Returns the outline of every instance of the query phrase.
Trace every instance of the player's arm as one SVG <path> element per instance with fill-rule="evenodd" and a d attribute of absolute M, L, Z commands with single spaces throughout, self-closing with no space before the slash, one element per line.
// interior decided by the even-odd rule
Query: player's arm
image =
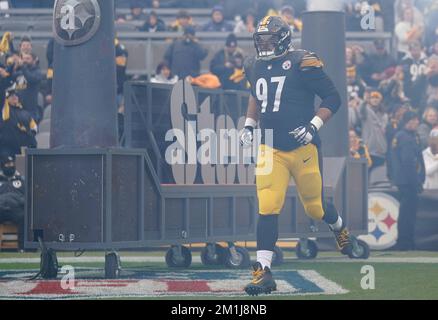
<path fill-rule="evenodd" d="M 243 146 L 249 146 L 252 144 L 253 138 L 253 132 L 256 126 L 257 126 L 258 118 L 258 112 L 256 100 L 252 94 L 250 94 L 248 103 L 248 107 L 246 117 L 244 128 L 241 133 L 240 138 L 240 144 Z"/>
<path fill-rule="evenodd" d="M 257 124 L 259 118 L 258 111 L 257 103 L 253 89 L 251 87 L 251 92 L 249 96 L 248 105 L 245 123 L 244 128 L 241 133 L 240 138 L 240 144 L 243 146 L 251 146 L 253 139 L 253 132 Z M 244 65 L 245 75 L 249 82 L 251 78 L 250 73 L 253 61 L 250 59 L 245 61 Z"/>
<path fill-rule="evenodd" d="M 323 63 L 314 53 L 310 53 L 303 57 L 300 67 L 300 75 L 306 87 L 312 92 L 320 97 L 322 101 L 316 114 L 307 126 L 300 127 L 291 132 L 297 141 L 304 145 L 310 143 L 316 134 L 321 128 L 338 110 L 341 105 L 341 99 L 339 93 L 331 80 L 323 69 Z"/>

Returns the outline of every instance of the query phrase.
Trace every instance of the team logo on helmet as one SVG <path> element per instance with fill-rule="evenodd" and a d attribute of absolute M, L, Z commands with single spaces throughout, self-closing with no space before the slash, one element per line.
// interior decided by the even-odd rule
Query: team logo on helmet
<path fill-rule="evenodd" d="M 282 65 L 282 68 L 285 70 L 289 70 L 292 66 L 292 62 L 290 60 L 286 60 Z"/>
<path fill-rule="evenodd" d="M 53 27 L 55 38 L 60 44 L 67 46 L 79 45 L 91 39 L 97 31 L 100 25 L 101 15 L 100 7 L 97 0 L 55 0 L 54 17 Z"/>

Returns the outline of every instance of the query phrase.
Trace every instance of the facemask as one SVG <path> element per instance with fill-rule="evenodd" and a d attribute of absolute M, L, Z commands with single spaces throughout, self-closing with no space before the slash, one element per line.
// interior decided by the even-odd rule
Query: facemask
<path fill-rule="evenodd" d="M 7 177 L 11 177 L 14 176 L 15 172 L 16 172 L 16 168 L 14 167 L 6 167 L 2 169 L 3 174 Z"/>

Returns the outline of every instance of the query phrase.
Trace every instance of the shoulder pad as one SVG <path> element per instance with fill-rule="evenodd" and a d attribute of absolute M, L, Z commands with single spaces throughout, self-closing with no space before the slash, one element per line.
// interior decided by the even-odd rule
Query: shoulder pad
<path fill-rule="evenodd" d="M 307 70 L 317 68 L 322 68 L 324 65 L 322 60 L 315 53 L 311 52 L 306 52 L 303 56 L 300 63 L 300 69 L 304 71 Z"/>
<path fill-rule="evenodd" d="M 247 70 L 251 70 L 254 65 L 256 60 L 255 56 L 249 56 L 251 57 L 247 57 L 244 61 L 243 66 L 244 64 L 244 69 Z"/>
<path fill-rule="evenodd" d="M 249 80 L 249 78 L 251 73 L 257 60 L 256 60 L 255 56 L 251 56 L 247 58 L 244 61 L 243 65 L 243 69 L 244 73 Z"/>

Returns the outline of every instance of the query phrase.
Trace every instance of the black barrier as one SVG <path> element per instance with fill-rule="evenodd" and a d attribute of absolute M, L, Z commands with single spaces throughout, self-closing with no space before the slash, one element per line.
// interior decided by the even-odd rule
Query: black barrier
<path fill-rule="evenodd" d="M 166 161 L 166 151 L 174 141 L 165 141 L 166 133 L 185 122 L 195 121 L 198 132 L 205 128 L 212 128 L 217 131 L 222 127 L 239 131 L 243 126 L 249 93 L 242 91 L 208 90 L 186 84 L 184 88 L 181 81 L 176 86 L 143 82 L 128 82 L 125 86 L 125 126 L 126 146 L 133 148 L 145 148 L 154 160 L 154 168 L 163 186 L 163 198 L 177 198 L 181 200 L 172 200 L 173 205 L 179 201 L 180 208 L 185 208 L 183 198 L 199 197 L 198 191 L 207 199 L 221 191 L 220 195 L 225 195 L 232 184 L 238 190 L 246 185 L 254 186 L 254 165 L 243 166 L 239 164 L 232 166 L 202 164 L 188 165 L 183 169 L 170 165 Z M 368 185 L 366 164 L 362 161 L 355 161 L 340 157 L 341 158 L 324 158 L 324 191 L 328 200 L 333 201 L 348 222 L 351 229 L 357 233 L 367 232 L 367 199 L 365 191 Z M 311 225 L 297 196 L 293 180 L 280 220 L 282 237 L 288 237 L 309 234 Z M 330 234 L 323 224 L 315 226 L 319 231 L 318 236 L 326 236 Z M 187 107 L 185 112 L 181 106 L 183 102 L 183 88 Z M 253 201 L 256 207 L 256 199 L 253 193 Z M 196 146 L 199 151 L 200 145 L 199 141 Z M 254 208 L 254 215 L 259 209 Z"/>

